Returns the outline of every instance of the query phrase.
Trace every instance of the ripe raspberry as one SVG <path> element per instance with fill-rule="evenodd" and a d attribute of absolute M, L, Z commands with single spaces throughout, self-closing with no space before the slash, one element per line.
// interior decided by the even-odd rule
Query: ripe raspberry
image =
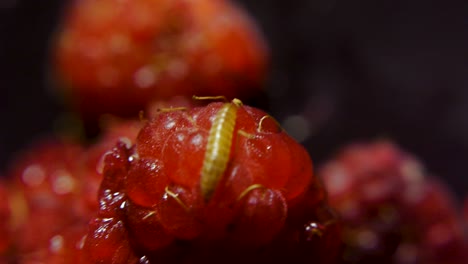
<path fill-rule="evenodd" d="M 130 146 L 121 141 L 105 158 L 104 177 L 100 190 L 100 211 L 93 221 L 85 243 L 84 251 L 90 263 L 131 263 L 137 259 L 142 263 L 192 263 L 211 262 L 221 259 L 227 263 L 276 261 L 282 259 L 300 262 L 332 263 L 339 241 L 339 226 L 334 214 L 327 206 L 325 192 L 320 183 L 313 175 L 311 161 L 305 149 L 290 138 L 270 116 L 257 109 L 233 103 L 216 103 L 183 111 L 163 111 L 143 127 L 134 145 Z M 212 161 L 217 166 L 227 165 L 221 171 L 219 182 L 212 179 L 218 174 L 201 175 Z M 209 131 L 213 127 L 220 126 L 219 138 Z M 228 112 L 225 122 L 217 122 L 224 110 Z M 214 189 L 210 197 L 203 191 L 205 187 Z M 211 154 L 209 144 L 221 147 Z M 202 177 L 208 177 L 207 182 L 203 181 Z M 213 186 L 202 186 L 214 182 Z M 225 160 L 223 165 L 218 160 Z"/>
<path fill-rule="evenodd" d="M 57 74 L 63 82 L 62 89 L 75 108 L 87 117 L 94 118 L 97 114 L 108 113 L 119 115 L 133 115 L 139 111 L 145 109 L 148 102 L 155 99 L 167 99 L 175 95 L 190 96 L 194 94 L 207 94 L 245 97 L 257 93 L 264 78 L 267 58 L 266 46 L 256 29 L 254 24 L 243 11 L 229 1 L 221 0 L 202 0 L 198 1 L 176 0 L 154 0 L 134 1 L 102 0 L 97 2 L 92 0 L 74 1 L 66 16 L 61 29 L 58 35 L 54 51 Z"/>
<path fill-rule="evenodd" d="M 12 196 L 14 223 L 15 228 L 14 233 L 16 253 L 18 257 L 30 256 L 34 258 L 44 253 L 42 249 L 47 249 L 51 239 L 71 224 L 80 223 L 83 227 L 90 217 L 89 215 L 83 215 L 81 198 L 81 184 L 82 180 L 81 165 L 83 150 L 79 145 L 67 141 L 49 140 L 35 145 L 21 155 L 11 169 L 10 176 L 16 191 L 12 192 Z"/>
<path fill-rule="evenodd" d="M 109 119 L 105 124 L 101 135 L 94 144 L 93 144 L 86 150 L 84 162 L 85 174 L 85 179 L 83 182 L 82 197 L 85 202 L 85 206 L 90 214 L 94 215 L 97 211 L 99 207 L 98 202 L 98 190 L 102 180 L 102 170 L 104 163 L 103 159 L 106 153 L 111 150 L 114 145 L 120 140 L 126 141 L 129 144 L 133 144 L 139 131 L 143 125 L 143 122 L 132 120 Z"/>
<path fill-rule="evenodd" d="M 328 163 L 321 169 L 319 176 L 323 179 L 329 193 L 330 204 L 339 212 L 344 222 L 343 240 L 346 246 L 341 260 L 345 263 L 433 263 L 456 264 L 468 257 L 465 252 L 466 247 L 461 226 L 450 194 L 442 184 L 431 178 L 425 178 L 425 173 L 421 164 L 408 154 L 403 152 L 389 142 L 378 142 L 373 144 L 358 144 L 347 147 L 333 160 Z"/>

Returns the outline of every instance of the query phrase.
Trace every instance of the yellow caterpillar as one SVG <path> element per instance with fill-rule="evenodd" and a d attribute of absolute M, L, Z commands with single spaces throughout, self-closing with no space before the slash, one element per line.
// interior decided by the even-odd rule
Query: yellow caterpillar
<path fill-rule="evenodd" d="M 217 112 L 214 120 L 209 132 L 203 165 L 201 171 L 201 175 L 200 184 L 202 196 L 204 197 L 205 201 L 209 201 L 213 194 L 226 169 L 229 160 L 235 125 L 236 125 L 237 111 L 240 106 L 242 106 L 242 102 L 238 99 L 234 99 L 229 103 L 225 103 Z"/>

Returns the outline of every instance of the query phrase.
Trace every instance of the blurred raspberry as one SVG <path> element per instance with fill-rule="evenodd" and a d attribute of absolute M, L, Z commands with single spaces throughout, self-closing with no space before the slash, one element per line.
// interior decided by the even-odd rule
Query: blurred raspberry
<path fill-rule="evenodd" d="M 108 113 L 119 115 L 133 115 L 146 108 L 147 103 L 155 99 L 167 99 L 173 96 L 190 96 L 194 94 L 213 95 L 224 95 L 228 97 L 248 97 L 256 94 L 260 91 L 265 74 L 268 54 L 266 46 L 253 21 L 239 8 L 228 0 L 155 0 L 133 1 L 105 0 L 98 1 L 88 0 L 75 0 L 65 15 L 61 29 L 58 33 L 53 49 L 56 72 L 61 82 L 60 88 L 71 102 L 74 107 L 86 117 L 93 119 L 99 114 Z"/>
<path fill-rule="evenodd" d="M 106 157 L 103 171 L 104 179 L 100 188 L 100 209 L 98 215 L 92 222 L 84 247 L 84 253 L 90 263 L 134 263 L 138 258 L 141 263 L 204 263 L 221 259 L 224 263 L 254 263 L 276 261 L 281 259 L 297 262 L 332 263 L 339 244 L 339 225 L 333 211 L 327 207 L 325 193 L 319 181 L 313 176 L 310 158 L 304 148 L 294 141 L 265 112 L 246 106 L 241 106 L 237 109 L 231 149 L 229 153 L 220 153 L 216 155 L 229 155 L 229 162 L 211 198 L 207 200 L 201 193 L 200 174 L 204 162 L 207 142 L 215 139 L 207 137 L 213 121 L 223 103 L 212 103 L 205 107 L 161 112 L 143 128 L 133 146 L 120 141 Z"/>
<path fill-rule="evenodd" d="M 52 139 L 42 141 L 25 150 L 17 159 L 10 172 L 10 178 L 12 182 L 10 196 L 12 212 L 12 231 L 14 235 L 14 248 L 10 258 L 14 259 L 14 263 L 31 263 L 35 262 L 58 263 L 73 263 L 74 259 L 73 253 L 79 254 L 79 248 L 73 247 L 85 234 L 86 226 L 90 216 L 84 208 L 81 198 L 81 194 L 83 183 L 83 171 L 82 162 L 84 150 L 80 145 L 67 140 Z M 79 233 L 69 234 L 75 229 L 80 229 Z"/>
<path fill-rule="evenodd" d="M 444 185 L 432 178 L 426 178 L 424 169 L 418 161 L 389 142 L 378 142 L 371 144 L 355 144 L 343 149 L 337 156 L 320 170 L 319 176 L 323 179 L 329 193 L 330 204 L 338 211 L 344 221 L 343 240 L 346 245 L 342 258 L 343 263 L 393 263 L 397 264 L 416 263 L 461 264 L 468 257 L 466 253 L 467 244 L 463 235 L 463 228 L 457 214 L 451 194 Z"/>

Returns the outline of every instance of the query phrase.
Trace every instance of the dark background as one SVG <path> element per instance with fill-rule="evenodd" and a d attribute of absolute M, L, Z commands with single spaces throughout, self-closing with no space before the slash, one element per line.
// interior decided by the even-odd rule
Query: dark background
<path fill-rule="evenodd" d="M 468 193 L 468 2 L 464 0 L 356 0 L 352 1 L 298 0 L 238 0 L 252 15 L 265 35 L 272 52 L 271 73 L 267 84 L 269 111 L 282 122 L 292 115 L 307 117 L 309 135 L 304 141 L 317 165 L 326 160 L 340 147 L 350 142 L 379 138 L 388 138 L 419 157 L 426 165 L 429 171 L 445 180 L 460 198 Z M 50 38 L 57 24 L 66 1 L 0 0 L 0 84 L 3 94 L 0 98 L 1 115 L 0 144 L 0 172 L 4 172 L 13 154 L 34 140 L 52 132 L 64 108 L 50 91 L 47 62 Z M 294 127 L 301 127 L 299 118 Z"/>

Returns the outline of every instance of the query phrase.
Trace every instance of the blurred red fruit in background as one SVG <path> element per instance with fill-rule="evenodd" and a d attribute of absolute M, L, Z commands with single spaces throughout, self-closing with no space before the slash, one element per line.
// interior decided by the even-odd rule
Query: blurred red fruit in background
<path fill-rule="evenodd" d="M 370 144 L 356 144 L 345 148 L 322 168 L 319 175 L 323 179 L 329 193 L 330 204 L 338 211 L 344 222 L 343 239 L 345 246 L 342 258 L 343 263 L 422 263 L 427 264 L 431 263 L 460 264 L 467 259 L 467 244 L 464 237 L 463 229 L 450 192 L 439 182 L 431 178 L 427 178 L 423 167 L 417 160 L 388 142 L 377 142 Z"/>
<path fill-rule="evenodd" d="M 65 16 L 53 48 L 54 61 L 60 89 L 78 112 L 86 118 L 95 119 L 99 115 L 105 113 L 120 115 L 134 115 L 141 110 L 145 110 L 148 103 L 153 100 L 167 99 L 173 96 L 190 96 L 197 94 L 245 98 L 258 94 L 265 76 L 268 53 L 267 48 L 254 23 L 241 9 L 229 1 L 221 0 L 154 0 L 132 1 L 104 0 L 99 1 L 87 0 L 74 1 Z"/>

